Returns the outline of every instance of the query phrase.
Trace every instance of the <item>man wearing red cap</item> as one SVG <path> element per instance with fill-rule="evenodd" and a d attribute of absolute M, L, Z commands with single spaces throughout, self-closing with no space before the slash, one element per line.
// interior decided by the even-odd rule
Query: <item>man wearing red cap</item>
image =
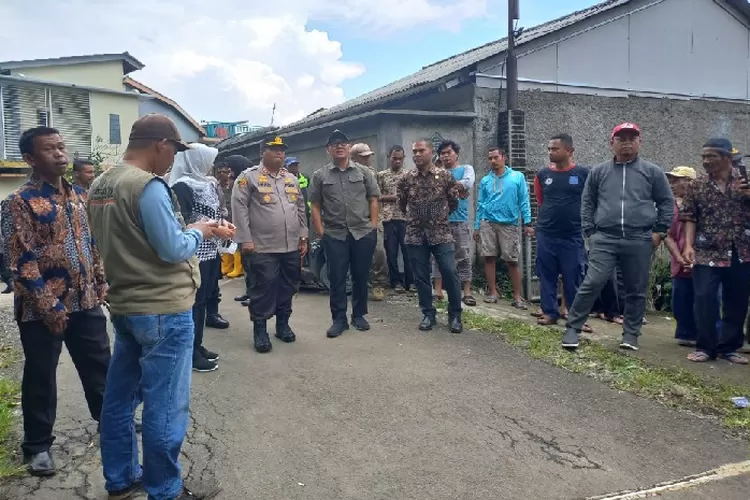
<path fill-rule="evenodd" d="M 597 298 L 619 263 L 621 268 L 626 292 L 622 341 L 619 346 L 624 349 L 638 350 L 638 341 L 645 311 L 646 292 L 653 245 L 658 245 L 665 236 L 671 222 L 674 210 L 674 198 L 665 174 L 660 167 L 640 158 L 641 132 L 635 123 L 626 122 L 615 127 L 611 133 L 610 144 L 614 155 L 613 159 L 594 167 L 587 178 L 582 197 L 581 222 L 584 235 L 589 238 L 589 268 L 570 309 L 562 344 L 564 348 L 573 349 L 578 347 L 580 333 Z"/>

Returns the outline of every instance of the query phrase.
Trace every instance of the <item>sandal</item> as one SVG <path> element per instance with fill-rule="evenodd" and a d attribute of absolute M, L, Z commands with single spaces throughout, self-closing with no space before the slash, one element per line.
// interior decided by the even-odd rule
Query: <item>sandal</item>
<path fill-rule="evenodd" d="M 523 310 L 527 310 L 528 306 L 521 300 L 515 300 L 511 302 L 511 306 L 515 308 Z"/>
<path fill-rule="evenodd" d="M 530 313 L 530 316 L 538 318 L 541 318 L 543 315 L 543 311 L 542 313 L 541 309 L 539 309 L 535 311 Z"/>
<path fill-rule="evenodd" d="M 698 363 L 707 362 L 712 360 L 709 355 L 704 352 L 700 351 L 696 351 L 691 353 L 687 356 L 687 360 Z"/>
<path fill-rule="evenodd" d="M 750 363 L 748 359 L 734 352 L 733 353 L 725 354 L 721 355 L 720 357 L 733 364 L 746 365 Z"/>
<path fill-rule="evenodd" d="M 593 333 L 593 328 L 587 323 L 583 325 L 583 326 L 581 329 L 582 332 L 587 333 Z"/>
<path fill-rule="evenodd" d="M 498 302 L 498 297 L 495 295 L 489 295 L 484 298 L 484 302 L 487 303 L 493 304 Z"/>
<path fill-rule="evenodd" d="M 444 300 L 444 296 L 441 294 L 434 294 L 433 296 L 433 300 L 439 302 Z"/>
<path fill-rule="evenodd" d="M 619 325 L 623 325 L 624 323 L 624 318 L 623 316 L 619 316 L 611 319 L 611 322 Z"/>
<path fill-rule="evenodd" d="M 476 299 L 472 296 L 471 295 L 467 295 L 463 297 L 462 302 L 466 305 L 472 307 L 477 305 Z"/>
<path fill-rule="evenodd" d="M 548 326 L 557 325 L 558 321 L 558 320 L 545 315 L 544 315 L 537 320 L 537 324 L 543 326 Z"/>

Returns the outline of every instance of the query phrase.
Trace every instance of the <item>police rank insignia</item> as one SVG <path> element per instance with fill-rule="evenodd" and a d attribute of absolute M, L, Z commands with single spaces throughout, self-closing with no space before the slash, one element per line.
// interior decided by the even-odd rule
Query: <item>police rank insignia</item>
<path fill-rule="evenodd" d="M 263 202 L 266 203 L 270 203 L 271 199 L 271 196 L 267 194 L 263 196 Z"/>
<path fill-rule="evenodd" d="M 237 183 L 240 187 L 244 187 L 247 186 L 248 182 L 246 178 L 243 177 L 243 178 L 238 179 Z"/>

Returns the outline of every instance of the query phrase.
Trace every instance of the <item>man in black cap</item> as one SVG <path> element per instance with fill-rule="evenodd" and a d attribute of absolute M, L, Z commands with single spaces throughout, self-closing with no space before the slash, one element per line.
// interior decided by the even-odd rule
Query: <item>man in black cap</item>
<path fill-rule="evenodd" d="M 744 343 L 743 327 L 750 297 L 750 232 L 747 228 L 747 215 L 750 211 L 750 185 L 737 169 L 732 167 L 732 143 L 725 138 L 713 138 L 705 143 L 702 152 L 702 162 L 708 176 L 695 180 L 687 189 L 680 217 L 685 223 L 685 245 L 683 256 L 688 263 L 693 266 L 694 310 L 698 335 L 696 351 L 687 356 L 689 360 L 696 362 L 710 361 L 720 357 L 734 364 L 748 364 L 748 360 L 737 353 Z M 720 285 L 722 289 L 722 304 L 723 312 L 721 334 L 717 331 L 716 325 L 719 318 L 719 308 L 716 298 Z"/>
<path fill-rule="evenodd" d="M 342 132 L 336 129 L 328 138 L 327 149 L 332 161 L 313 174 L 309 189 L 309 199 L 311 203 L 311 217 L 315 232 L 322 237 L 330 278 L 330 305 L 333 323 L 326 333 L 329 338 L 339 337 L 348 328 L 346 282 L 347 272 L 351 270 L 352 282 L 352 324 L 357 330 L 366 331 L 371 327 L 364 317 L 367 313 L 368 283 L 369 272 L 377 242 L 378 199 L 380 194 L 373 170 L 350 160 L 350 139 Z"/>
<path fill-rule="evenodd" d="M 254 348 L 261 353 L 270 352 L 272 348 L 267 329 L 267 320 L 276 315 L 276 337 L 286 343 L 295 342 L 296 336 L 289 324 L 292 308 L 292 299 L 300 280 L 301 270 L 301 259 L 307 251 L 307 226 L 305 205 L 297 178 L 284 167 L 286 146 L 280 136 L 261 142 L 261 163 L 256 167 L 244 171 L 236 180 L 232 193 L 232 210 L 237 228 L 236 240 L 241 247 L 241 251 L 248 256 L 252 277 L 250 291 L 250 312 L 254 328 Z"/>

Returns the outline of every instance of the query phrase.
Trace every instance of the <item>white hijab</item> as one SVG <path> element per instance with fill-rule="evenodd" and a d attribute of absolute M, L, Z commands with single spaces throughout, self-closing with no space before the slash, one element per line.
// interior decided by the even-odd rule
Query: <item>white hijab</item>
<path fill-rule="evenodd" d="M 177 153 L 172 169 L 169 174 L 168 184 L 171 187 L 182 181 L 195 191 L 200 191 L 214 184 L 208 174 L 211 170 L 215 160 L 218 155 L 218 149 L 194 142 L 187 151 Z"/>

